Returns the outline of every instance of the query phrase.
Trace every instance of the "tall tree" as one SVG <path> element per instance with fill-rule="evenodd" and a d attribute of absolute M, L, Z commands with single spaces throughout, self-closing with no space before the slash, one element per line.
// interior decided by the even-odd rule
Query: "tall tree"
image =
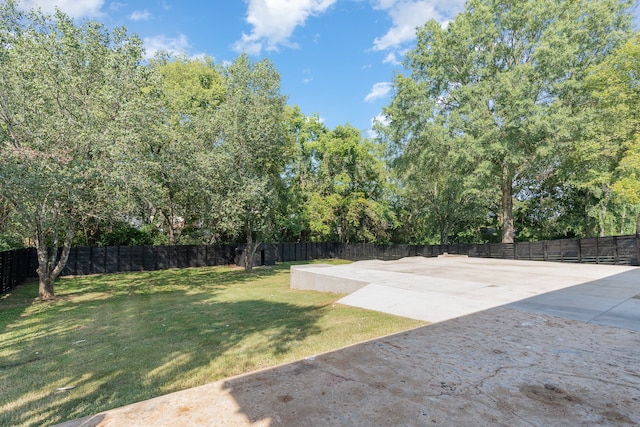
<path fill-rule="evenodd" d="M 471 174 L 478 189 L 490 187 L 499 189 L 499 215 L 503 242 L 512 243 L 515 237 L 514 213 L 514 198 L 521 189 L 519 185 L 538 175 L 548 174 L 558 163 L 558 155 L 566 151 L 579 123 L 574 115 L 576 106 L 571 103 L 572 93 L 584 78 L 589 67 L 600 62 L 627 37 L 630 24 L 629 1 L 605 0 L 595 2 L 588 0 L 567 1 L 545 0 L 470 0 L 463 11 L 445 28 L 433 20 L 418 29 L 416 48 L 407 54 L 405 65 L 411 72 L 410 77 L 396 76 L 396 96 L 389 111 L 391 139 L 404 151 L 408 145 L 417 145 L 416 150 L 430 151 L 433 139 L 424 137 L 424 133 L 410 123 L 434 123 L 456 141 L 455 149 L 464 151 L 475 166 Z M 417 86 L 412 90 L 403 90 L 404 84 Z M 397 114 L 406 109 L 411 110 L 412 114 Z M 461 173 L 453 169 L 441 173 Z M 421 113 L 418 108 L 419 104 L 426 107 Z"/>
<path fill-rule="evenodd" d="M 311 173 L 312 184 L 309 189 L 305 206 L 306 216 L 309 220 L 310 236 L 311 240 L 336 240 L 342 242 L 382 242 L 387 241 L 395 219 L 388 202 L 387 195 L 388 184 L 387 175 L 382 158 L 382 149 L 371 141 L 362 137 L 361 132 L 349 125 L 344 125 L 322 134 L 319 138 L 306 144 L 305 149 L 311 159 L 309 169 Z"/>
<path fill-rule="evenodd" d="M 640 233 L 640 112 L 637 107 L 640 103 L 640 35 L 637 33 L 603 62 L 591 68 L 586 81 L 586 88 L 592 101 L 588 132 L 580 143 L 584 150 L 574 152 L 574 158 L 582 155 L 581 169 L 587 173 L 590 179 L 580 183 L 582 188 L 590 192 L 593 198 L 600 196 L 592 209 L 598 222 L 600 236 L 607 232 L 624 234 L 631 225 L 636 233 Z M 607 221 L 607 214 L 613 210 L 617 210 L 614 221 Z M 614 227 L 606 229 L 610 222 Z M 626 218 L 635 218 L 631 222 Z"/>
<path fill-rule="evenodd" d="M 277 238 L 281 241 L 306 241 L 311 238 L 309 226 L 309 216 L 308 201 L 312 194 L 316 190 L 318 166 L 318 140 L 330 132 L 318 115 L 305 116 L 298 106 L 286 108 L 285 115 L 285 122 L 287 135 L 292 141 L 292 155 L 282 175 L 282 188 L 280 192 L 280 210 L 277 214 Z"/>
<path fill-rule="evenodd" d="M 133 142 L 139 114 L 134 107 L 144 85 L 146 70 L 139 64 L 142 57 L 142 42 L 136 37 L 129 36 L 124 29 L 108 31 L 98 23 L 86 22 L 79 26 L 59 10 L 52 17 L 35 10 L 23 15 L 12 0 L 0 4 L 0 180 L 3 184 L 3 197 L 11 203 L 19 221 L 30 234 L 38 253 L 39 294 L 42 299 L 54 296 L 54 281 L 65 266 L 77 224 L 82 218 L 101 215 L 107 206 L 109 211 L 126 195 L 129 184 L 121 169 L 128 161 L 127 146 Z"/>
<path fill-rule="evenodd" d="M 284 118 L 286 99 L 280 92 L 280 76 L 271 62 L 265 59 L 254 63 L 243 53 L 233 63 L 221 68 L 224 85 L 224 98 L 212 119 L 216 133 L 215 144 L 220 153 L 217 158 L 219 168 L 224 171 L 224 179 L 215 183 L 223 189 L 227 200 L 232 202 L 232 207 L 227 215 L 238 223 L 238 229 L 243 231 L 247 242 L 245 270 L 251 271 L 253 267 L 253 257 L 260 243 L 274 232 L 274 218 L 278 201 L 277 190 L 280 186 L 281 174 L 291 154 L 291 139 L 287 137 Z"/>
<path fill-rule="evenodd" d="M 151 62 L 152 69 L 157 72 L 158 78 L 151 90 L 156 97 L 151 114 L 155 117 L 153 127 L 154 137 L 144 141 L 144 162 L 138 166 L 145 169 L 149 178 L 147 190 L 141 192 L 148 220 L 166 232 L 168 242 L 172 244 L 178 243 L 184 230 L 195 223 L 200 223 L 208 217 L 210 202 L 216 199 L 216 194 L 210 192 L 210 183 L 218 180 L 217 169 L 210 164 L 214 155 L 212 118 L 223 99 L 223 87 L 222 78 L 211 58 L 191 59 L 182 56 L 170 57 L 165 55 L 158 57 Z"/>
<path fill-rule="evenodd" d="M 396 209 L 401 218 L 399 232 L 411 242 L 448 244 L 450 238 L 468 232 L 469 226 L 483 216 L 481 201 L 485 199 L 475 186 L 476 182 L 471 177 L 476 164 L 462 144 L 462 139 L 451 135 L 444 116 L 432 117 L 423 113 L 434 108 L 437 100 L 423 97 L 425 90 L 424 83 L 402 76 L 396 76 L 397 94 L 391 104 L 385 110 L 387 116 L 393 118 L 392 127 L 378 123 L 377 130 L 379 135 L 392 141 L 403 141 L 389 146 L 392 170 L 399 181 Z M 411 135 L 411 140 L 405 140 L 405 135 Z M 409 98 L 416 102 L 406 102 Z"/>

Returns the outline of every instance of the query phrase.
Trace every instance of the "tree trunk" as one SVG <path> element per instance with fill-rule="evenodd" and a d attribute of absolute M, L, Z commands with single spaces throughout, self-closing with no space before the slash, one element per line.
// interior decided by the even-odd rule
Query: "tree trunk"
<path fill-rule="evenodd" d="M 38 261 L 37 273 L 39 278 L 39 299 L 48 299 L 55 296 L 54 287 L 54 283 L 66 265 L 68 259 L 75 230 L 75 222 L 69 220 L 67 224 L 67 228 L 62 251 L 58 259 L 58 238 L 54 237 L 51 245 L 47 245 L 47 237 L 40 227 L 37 232 L 36 239 L 36 245 Z"/>
<path fill-rule="evenodd" d="M 254 256 L 257 248 L 261 243 L 253 241 L 251 221 L 247 222 L 247 242 L 245 252 L 245 257 L 244 262 L 245 272 L 252 273 L 253 268 L 254 264 Z"/>
<path fill-rule="evenodd" d="M 441 219 L 439 226 L 440 241 L 440 245 L 448 245 L 449 243 L 449 239 L 448 241 L 450 227 L 449 222 L 448 224 L 446 217 L 445 219 Z"/>
<path fill-rule="evenodd" d="M 607 210 L 606 205 L 603 205 L 600 211 L 599 224 L 598 223 L 599 231 L 598 236 L 601 237 L 605 237 L 606 233 L 605 226 L 606 216 Z"/>
<path fill-rule="evenodd" d="M 54 289 L 54 280 L 51 276 L 47 274 L 43 275 L 38 270 L 39 278 L 39 299 L 47 299 L 51 298 L 55 296 Z"/>
<path fill-rule="evenodd" d="M 502 198 L 501 202 L 502 218 L 502 243 L 514 243 L 515 239 L 515 233 L 513 211 L 513 183 L 512 174 L 503 168 L 503 174 L 501 188 Z"/>
<path fill-rule="evenodd" d="M 636 233 L 639 237 L 640 235 L 640 212 L 639 212 L 637 217 L 636 228 Z"/>

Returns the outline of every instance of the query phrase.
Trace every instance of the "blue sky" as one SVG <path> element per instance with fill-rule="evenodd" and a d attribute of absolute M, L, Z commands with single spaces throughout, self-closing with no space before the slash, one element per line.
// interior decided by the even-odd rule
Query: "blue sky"
<path fill-rule="evenodd" d="M 400 63 L 404 53 L 415 45 L 415 27 L 432 18 L 444 24 L 463 9 L 464 0 L 235 0 L 213 1 L 177 0 L 117 0 L 21 0 L 22 8 L 39 6 L 45 11 L 53 11 L 55 5 L 74 18 L 99 20 L 109 27 L 126 26 L 129 31 L 138 34 L 143 40 L 149 56 L 161 49 L 185 53 L 190 56 L 209 55 L 218 63 L 231 61 L 242 52 L 250 53 L 255 61 L 267 56 L 281 74 L 281 92 L 288 96 L 289 105 L 298 105 L 305 115 L 318 114 L 329 128 L 348 123 L 368 134 L 372 121 L 390 100 L 392 74 L 403 71 Z"/>

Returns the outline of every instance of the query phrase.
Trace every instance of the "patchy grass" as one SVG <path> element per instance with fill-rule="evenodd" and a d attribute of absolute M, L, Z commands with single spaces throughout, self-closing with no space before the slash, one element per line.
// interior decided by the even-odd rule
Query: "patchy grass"
<path fill-rule="evenodd" d="M 59 279 L 56 286 L 57 300 L 45 302 L 37 301 L 37 282 L 22 285 L 0 300 L 0 425 L 24 426 L 50 425 L 254 370 L 288 362 L 376 337 L 419 326 L 422 322 L 336 304 L 341 295 L 325 293 L 291 290 L 289 286 L 289 262 L 270 268 L 259 268 L 251 275 L 232 267 L 197 268 L 151 272 L 118 274 Z"/>

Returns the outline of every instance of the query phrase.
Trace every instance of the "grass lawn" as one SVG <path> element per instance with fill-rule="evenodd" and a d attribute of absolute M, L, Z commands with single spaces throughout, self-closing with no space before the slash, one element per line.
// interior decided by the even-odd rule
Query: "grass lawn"
<path fill-rule="evenodd" d="M 369 339 L 423 325 L 422 322 L 336 304 L 341 295 L 289 289 L 289 262 L 274 267 L 257 269 L 251 276 L 239 269 L 228 267 L 197 268 L 59 279 L 56 285 L 57 300 L 46 302 L 37 301 L 37 283 L 29 283 L 0 298 L 0 426 L 50 425 L 254 370 L 295 360 Z"/>

